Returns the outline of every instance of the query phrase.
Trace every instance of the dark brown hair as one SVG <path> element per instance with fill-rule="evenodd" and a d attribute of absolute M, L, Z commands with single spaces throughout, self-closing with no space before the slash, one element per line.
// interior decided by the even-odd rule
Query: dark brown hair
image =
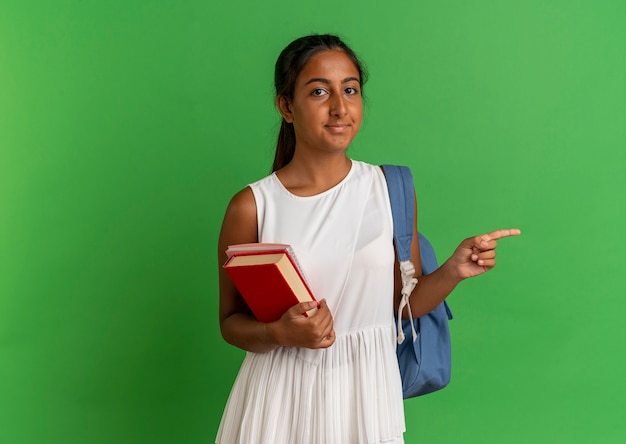
<path fill-rule="evenodd" d="M 274 80 L 276 97 L 282 96 L 289 101 L 293 100 L 294 91 L 297 78 L 311 58 L 322 51 L 341 50 L 352 60 L 358 72 L 361 89 L 365 83 L 367 75 L 362 63 L 353 51 L 337 36 L 327 34 L 321 35 L 315 34 L 296 39 L 283 49 L 276 62 Z M 286 122 L 283 118 L 278 137 L 272 171 L 276 171 L 289 163 L 294 155 L 296 142 L 293 124 Z"/>

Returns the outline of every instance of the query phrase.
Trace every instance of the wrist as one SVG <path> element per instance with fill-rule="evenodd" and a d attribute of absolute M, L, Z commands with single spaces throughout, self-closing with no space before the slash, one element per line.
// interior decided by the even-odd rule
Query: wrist
<path fill-rule="evenodd" d="M 270 323 L 263 323 L 263 342 L 268 346 L 272 348 L 276 348 L 282 345 L 279 339 L 280 335 L 279 335 L 276 322 L 272 322 Z"/>
<path fill-rule="evenodd" d="M 463 279 L 458 271 L 456 266 L 452 262 L 449 258 L 448 260 L 444 262 L 440 268 L 442 273 L 442 279 L 449 285 L 453 288 L 457 286 Z"/>

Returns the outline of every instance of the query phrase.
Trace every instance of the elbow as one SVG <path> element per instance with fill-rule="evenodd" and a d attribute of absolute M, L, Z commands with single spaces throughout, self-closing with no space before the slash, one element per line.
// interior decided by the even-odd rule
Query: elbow
<path fill-rule="evenodd" d="M 236 334 L 234 336 L 229 320 L 230 316 L 226 317 L 220 317 L 220 332 L 222 337 L 224 341 L 233 346 L 237 346 Z"/>

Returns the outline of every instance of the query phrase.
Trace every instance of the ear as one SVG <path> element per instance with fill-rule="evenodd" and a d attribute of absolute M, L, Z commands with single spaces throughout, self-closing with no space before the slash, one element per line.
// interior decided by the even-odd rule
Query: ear
<path fill-rule="evenodd" d="M 290 101 L 284 96 L 280 95 L 276 97 L 276 104 L 279 111 L 282 116 L 287 123 L 293 123 L 293 114 L 290 107 Z"/>

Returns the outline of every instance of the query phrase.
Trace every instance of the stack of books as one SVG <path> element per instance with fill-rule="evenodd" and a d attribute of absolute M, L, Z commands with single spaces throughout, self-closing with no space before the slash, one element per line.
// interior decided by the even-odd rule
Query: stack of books
<path fill-rule="evenodd" d="M 279 319 L 290 308 L 299 303 L 316 300 L 297 261 L 291 246 L 284 244 L 256 243 L 230 245 L 226 251 L 228 259 L 224 265 L 225 270 L 252 311 L 257 320 L 261 322 L 273 322 Z M 306 316 L 315 314 L 317 307 L 302 314 Z"/>

